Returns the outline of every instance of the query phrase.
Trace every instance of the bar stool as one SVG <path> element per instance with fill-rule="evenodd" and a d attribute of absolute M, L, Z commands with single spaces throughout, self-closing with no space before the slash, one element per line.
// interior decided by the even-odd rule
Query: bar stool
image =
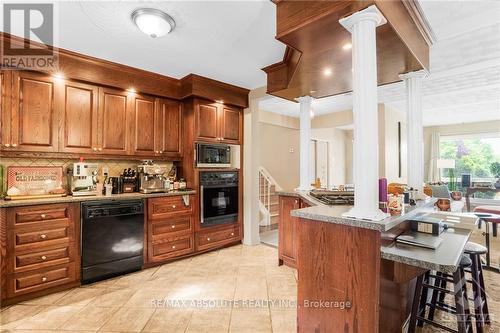
<path fill-rule="evenodd" d="M 433 274 L 429 271 L 417 277 L 408 330 L 409 333 L 414 333 L 417 325 L 421 327 L 426 323 L 446 331 L 454 333 L 471 333 L 473 332 L 466 285 L 465 272 L 465 268 L 471 267 L 472 261 L 466 256 L 462 256 L 458 267 L 451 278 L 447 277 L 446 273 L 440 272 Z M 457 315 L 457 324 L 458 330 L 455 330 L 433 321 L 435 308 Z M 455 301 L 455 306 L 453 307 L 444 303 L 446 293 L 454 295 Z M 453 291 L 446 289 L 444 282 L 452 282 L 454 287 Z M 428 293 L 429 289 L 433 290 L 431 301 L 428 303 Z M 425 317 L 426 307 L 429 307 L 429 318 Z M 434 280 L 434 284 L 429 283 L 432 277 Z M 438 291 L 440 299 L 437 299 L 438 293 L 433 291 Z"/>
<path fill-rule="evenodd" d="M 471 268 L 464 271 L 471 273 L 471 279 L 466 281 L 471 282 L 473 289 L 474 313 L 476 322 L 477 332 L 482 332 L 482 328 L 486 324 L 491 325 L 487 300 L 487 296 L 485 290 L 484 275 L 480 256 L 487 253 L 487 248 L 479 244 L 472 242 L 468 242 L 465 247 L 464 253 L 468 255 L 472 262 Z"/>

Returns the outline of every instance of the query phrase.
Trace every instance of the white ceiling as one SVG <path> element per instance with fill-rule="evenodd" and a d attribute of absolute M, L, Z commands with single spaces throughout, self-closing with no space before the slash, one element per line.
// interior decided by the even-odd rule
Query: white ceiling
<path fill-rule="evenodd" d="M 266 77 L 261 68 L 281 60 L 285 49 L 283 44 L 275 40 L 275 5 L 270 1 L 204 1 L 66 1 L 58 3 L 59 19 L 59 41 L 56 46 L 96 57 L 178 78 L 193 73 L 251 89 L 265 85 Z M 139 31 L 129 17 L 136 8 L 151 7 L 163 10 L 175 19 L 176 27 L 173 32 L 161 38 L 153 39 Z"/>
<path fill-rule="evenodd" d="M 496 120 L 500 120 L 500 1 L 427 1 L 419 0 L 420 4 L 436 38 L 436 42 L 431 48 L 430 56 L 431 66 L 430 70 L 431 74 L 423 83 L 423 109 L 425 126 Z M 340 111 L 352 108 L 352 96 L 347 94 L 315 100 L 313 104 L 314 115 L 320 115 Z M 403 82 L 379 87 L 378 92 L 379 101 L 400 110 L 405 111 L 405 91 Z M 270 96 L 259 103 L 262 110 L 298 117 L 299 109 L 298 104 Z"/>

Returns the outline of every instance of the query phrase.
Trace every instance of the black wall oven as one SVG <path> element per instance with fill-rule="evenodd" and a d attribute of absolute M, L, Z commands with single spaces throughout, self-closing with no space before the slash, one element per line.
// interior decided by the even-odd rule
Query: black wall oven
<path fill-rule="evenodd" d="M 202 171 L 200 174 L 200 198 L 201 226 L 204 227 L 222 224 L 235 223 L 238 221 L 238 201 L 239 197 L 238 184 L 238 171 Z"/>

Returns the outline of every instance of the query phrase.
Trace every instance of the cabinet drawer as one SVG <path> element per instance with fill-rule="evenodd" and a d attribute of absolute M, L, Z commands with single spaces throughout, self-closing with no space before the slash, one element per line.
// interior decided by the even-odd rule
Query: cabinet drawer
<path fill-rule="evenodd" d="M 26 231 L 15 231 L 15 248 L 23 247 L 27 247 L 29 245 L 33 245 L 34 247 L 41 246 L 46 244 L 50 244 L 62 242 L 70 242 L 70 230 L 69 225 L 63 226 L 56 227 L 49 229 L 45 229 Z"/>
<path fill-rule="evenodd" d="M 15 221 L 16 225 L 22 224 L 26 224 L 32 222 L 38 222 L 52 220 L 60 219 L 64 219 L 69 217 L 69 211 L 67 206 L 61 206 L 57 207 L 45 208 L 42 206 L 38 208 L 37 206 L 33 206 L 28 208 L 24 207 L 16 209 L 15 214 Z"/>
<path fill-rule="evenodd" d="M 193 229 L 193 222 L 191 216 L 185 216 L 185 217 L 157 220 L 152 222 L 149 227 L 150 234 L 150 238 L 154 241 L 158 239 L 162 239 L 166 236 L 170 237 L 173 234 L 180 234 L 191 233 Z"/>
<path fill-rule="evenodd" d="M 194 250 L 193 238 L 191 235 L 187 235 L 163 240 L 163 241 L 154 242 L 150 242 L 147 247 L 149 247 L 148 252 L 149 261 L 154 262 L 187 254 L 192 253 Z"/>
<path fill-rule="evenodd" d="M 54 266 L 49 268 L 36 270 L 23 273 L 9 275 L 7 279 L 7 297 L 13 297 L 24 294 L 42 290 L 75 281 L 77 276 L 75 263 L 70 263 L 65 265 Z"/>
<path fill-rule="evenodd" d="M 184 213 L 188 214 L 192 212 L 192 196 L 190 196 L 190 200 L 189 205 L 184 204 L 183 196 L 179 196 L 167 197 L 160 198 L 148 199 L 148 215 L 150 219 L 157 219 L 162 217 L 175 215 L 180 213 L 184 214 Z"/>
<path fill-rule="evenodd" d="M 197 250 L 203 250 L 217 247 L 236 241 L 240 239 L 240 229 L 239 225 L 212 231 L 206 231 L 198 232 L 196 236 L 196 242 Z"/>
<path fill-rule="evenodd" d="M 67 245 L 58 247 L 41 250 L 37 252 L 33 252 L 25 254 L 16 254 L 14 260 L 14 266 L 11 271 L 12 273 L 20 271 L 24 271 L 32 269 L 37 269 L 45 267 L 68 263 L 73 260 L 74 254 L 74 245 Z"/>

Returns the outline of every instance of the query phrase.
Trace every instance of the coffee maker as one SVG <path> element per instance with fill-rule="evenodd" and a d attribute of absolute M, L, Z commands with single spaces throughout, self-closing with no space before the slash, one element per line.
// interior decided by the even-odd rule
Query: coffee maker
<path fill-rule="evenodd" d="M 138 165 L 139 179 L 139 192 L 144 193 L 153 193 L 166 192 L 167 190 L 164 185 L 164 176 L 168 171 L 166 167 L 154 164 L 151 160 L 143 160 L 142 164 Z"/>
<path fill-rule="evenodd" d="M 97 195 L 97 188 L 98 164 L 94 163 L 78 162 L 79 163 L 74 163 L 72 168 L 68 168 L 67 173 L 68 179 L 68 183 L 70 191 L 73 196 L 93 196 Z"/>

